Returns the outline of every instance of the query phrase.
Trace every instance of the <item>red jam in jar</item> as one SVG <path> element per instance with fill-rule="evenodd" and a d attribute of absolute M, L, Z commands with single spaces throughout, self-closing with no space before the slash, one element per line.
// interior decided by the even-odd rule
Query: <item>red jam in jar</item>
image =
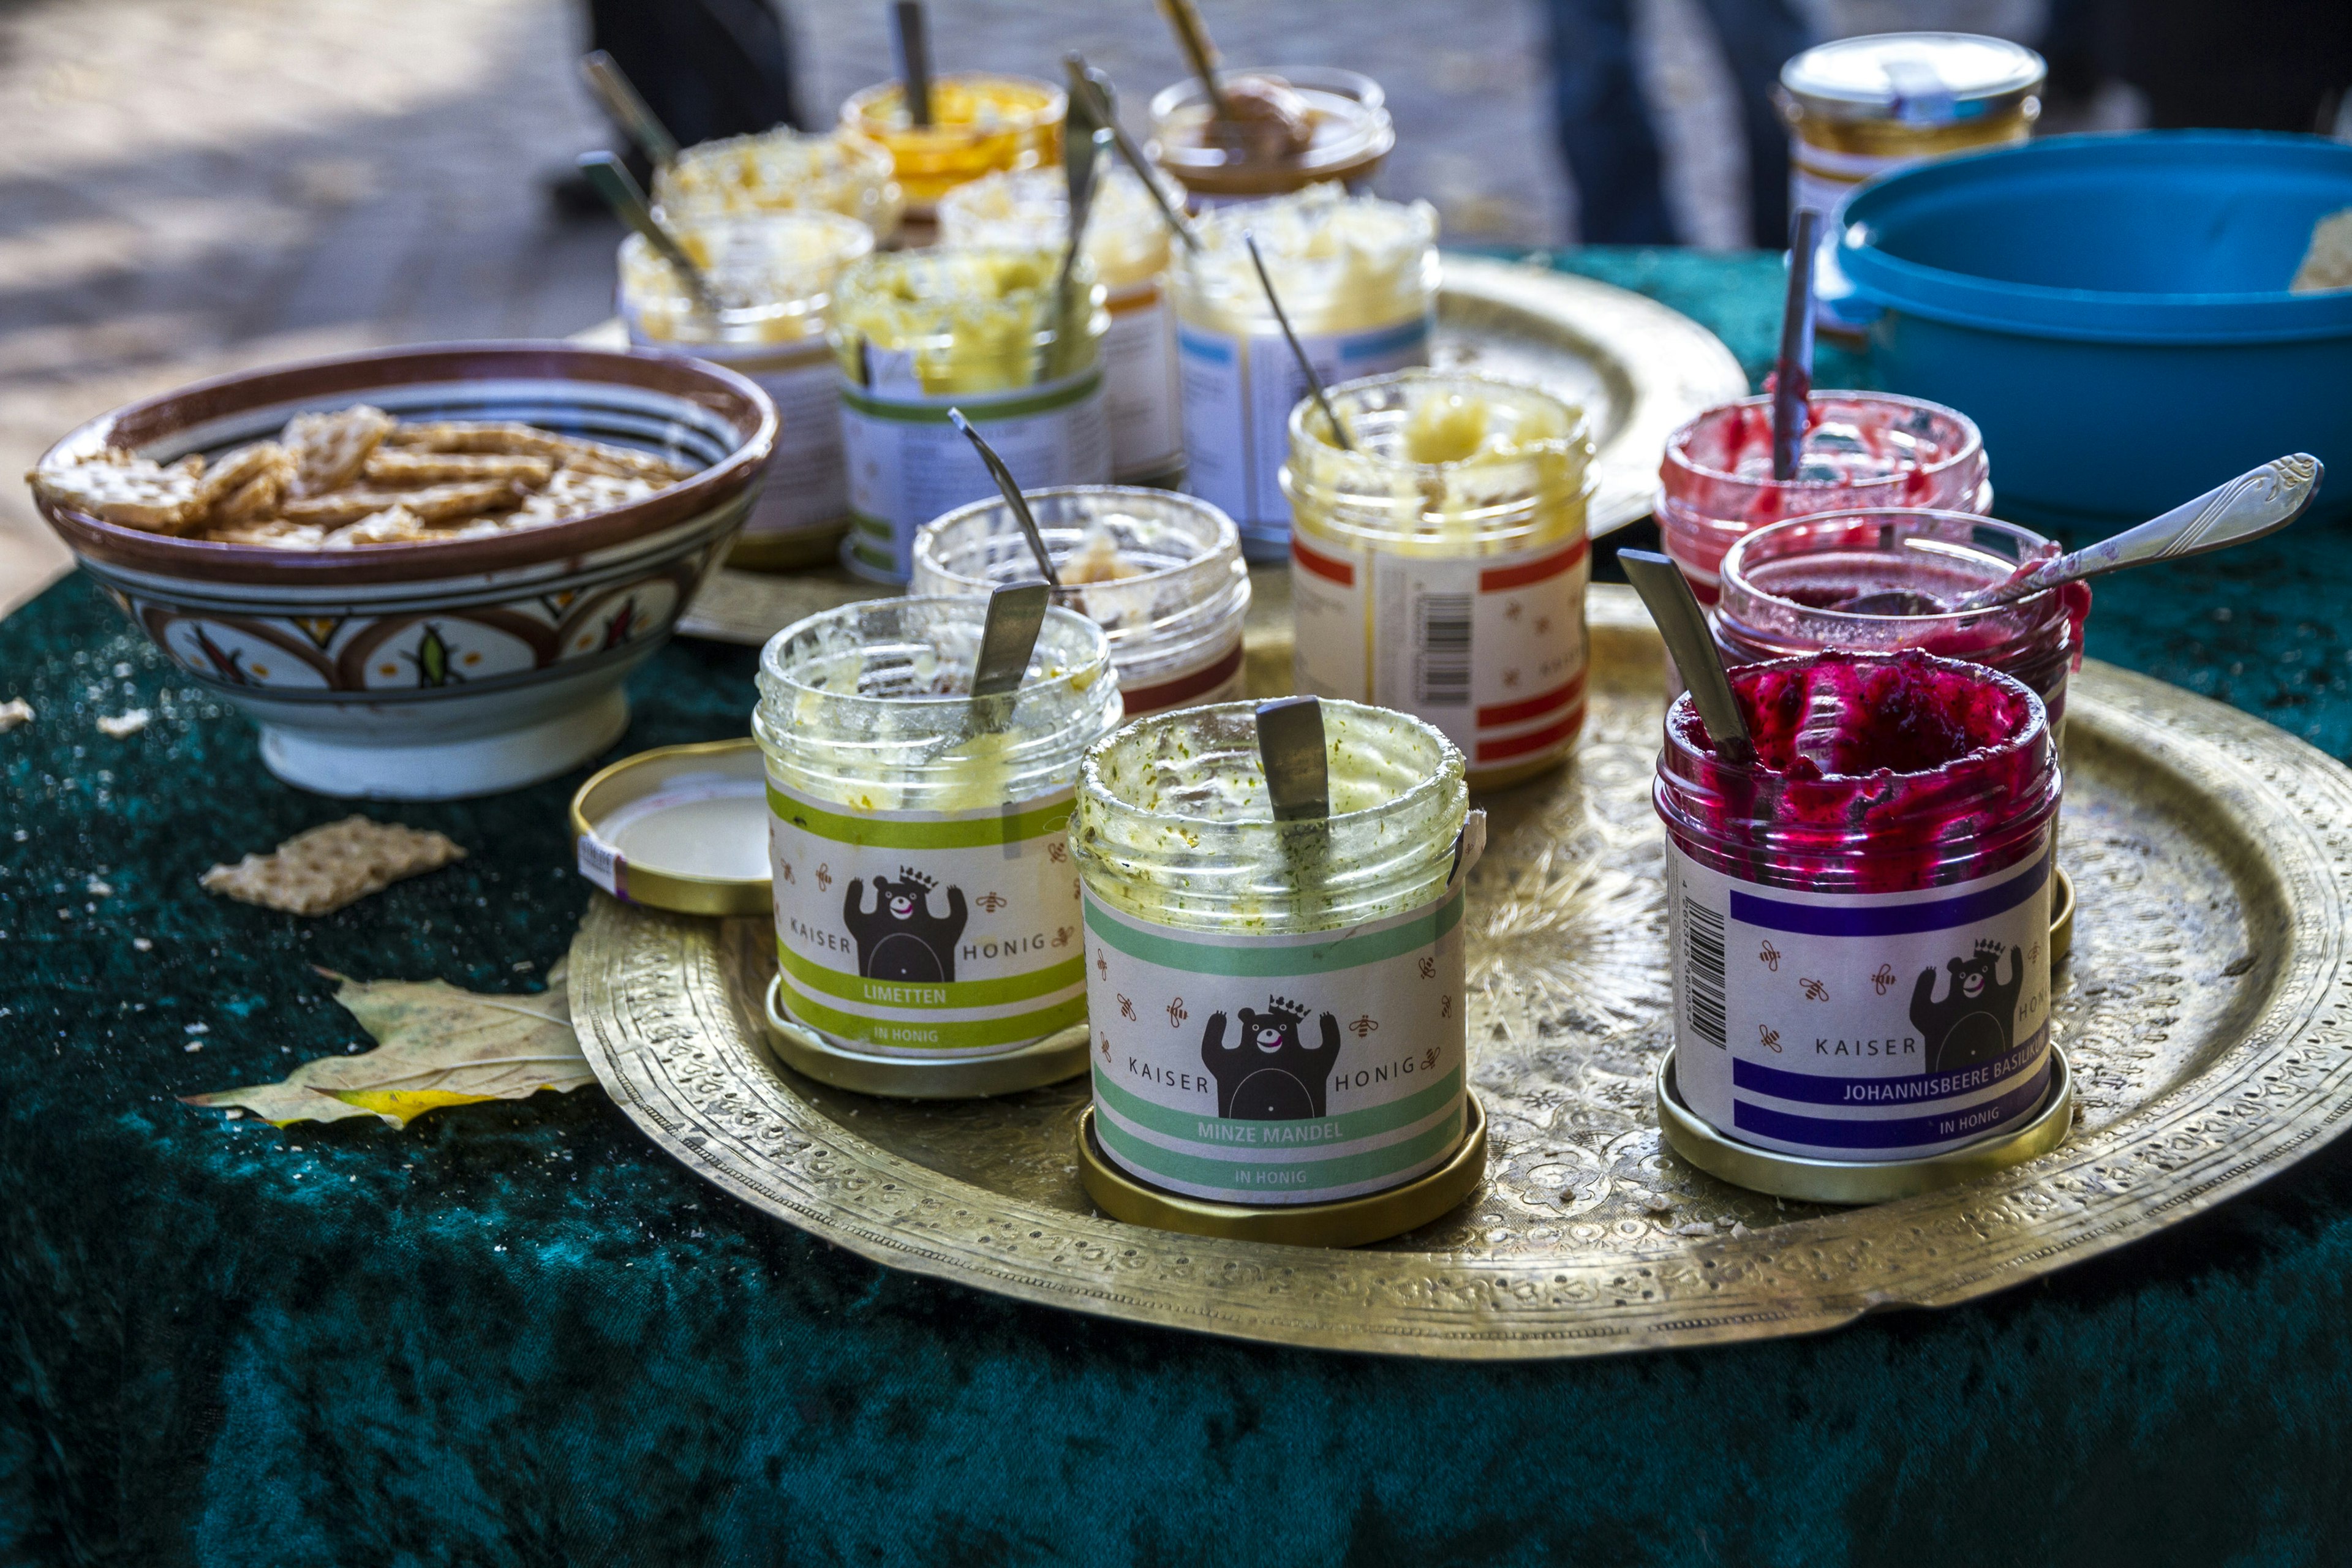
<path fill-rule="evenodd" d="M 1985 666 L 2013 677 L 2042 698 L 2053 731 L 2062 735 L 2067 676 L 2082 662 L 2083 626 L 2091 605 L 2091 588 L 2081 582 L 1981 611 L 1954 615 L 1949 606 L 2058 555 L 2060 546 L 2021 527 L 1965 512 L 1889 509 L 1836 513 L 1770 525 L 1742 536 L 1722 558 L 1719 597 L 1708 619 L 1728 665 L 1764 662 L 1822 651 L 1890 652 L 1911 649 Z M 1856 602 L 1899 594 L 1911 595 L 1910 604 L 1856 612 Z"/>
<path fill-rule="evenodd" d="M 1906 651 L 1892 655 L 1827 654 L 1746 667 L 1730 677 L 1755 742 L 1752 762 L 1720 755 L 1685 695 L 1670 706 L 1654 797 L 1665 831 L 1677 1091 L 1691 1110 L 1728 1137 L 1780 1152 L 1849 1163 L 1896 1162 L 1947 1152 L 2014 1129 L 2039 1110 L 2049 1087 L 2052 852 L 2062 785 L 2057 753 L 2041 700 L 2017 679 L 1976 666 Z"/>
<path fill-rule="evenodd" d="M 1747 531 L 1787 519 L 1867 507 L 1932 508 L 1982 512 L 1991 505 L 1989 466 L 1979 432 L 1968 416 L 1941 405 L 1885 393 L 1816 390 L 1808 400 L 1809 422 L 1793 479 L 1772 479 L 1769 396 L 1751 397 L 1705 411 L 1677 430 L 1667 443 L 1660 471 L 1662 489 L 1655 509 L 1664 552 L 1681 567 L 1703 604 L 1714 603 L 1720 561 L 1730 544 Z"/>

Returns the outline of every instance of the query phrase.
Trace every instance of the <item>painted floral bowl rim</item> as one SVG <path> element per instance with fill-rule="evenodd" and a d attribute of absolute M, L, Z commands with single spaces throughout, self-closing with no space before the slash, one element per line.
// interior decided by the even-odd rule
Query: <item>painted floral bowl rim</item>
<path fill-rule="evenodd" d="M 734 428 L 738 444 L 725 458 L 642 500 L 582 517 L 489 537 L 348 551 L 292 551 L 176 537 L 116 524 L 37 496 L 39 510 L 74 552 L 121 568 L 215 584 L 327 585 L 427 582 L 493 573 L 596 552 L 691 521 L 730 500 L 759 476 L 772 449 L 780 421 L 771 398 L 748 378 L 718 365 L 664 355 L 589 348 L 560 342 L 504 341 L 435 344 L 342 354 L 226 374 L 136 401 L 80 425 L 48 448 L 39 461 L 110 446 L 148 450 L 191 430 L 263 408 L 331 410 L 397 387 L 484 382 L 602 384 L 633 387 L 700 406 Z"/>

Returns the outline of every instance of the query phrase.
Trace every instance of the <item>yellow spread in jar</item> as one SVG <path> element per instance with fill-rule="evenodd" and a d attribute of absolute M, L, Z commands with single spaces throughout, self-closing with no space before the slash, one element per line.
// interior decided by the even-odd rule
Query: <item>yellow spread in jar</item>
<path fill-rule="evenodd" d="M 893 176 L 890 152 L 868 138 L 844 131 L 816 136 L 782 127 L 763 133 L 708 142 L 683 151 L 675 162 L 655 173 L 654 199 L 666 222 L 709 215 L 811 210 L 827 211 L 857 220 L 886 240 L 897 231 L 903 208 L 903 195 Z"/>
<path fill-rule="evenodd" d="M 1295 330 L 1302 333 L 1331 334 L 1376 329 L 1419 316 L 1432 310 L 1437 277 L 1437 216 L 1427 202 L 1406 204 L 1349 195 L 1337 184 L 1321 184 L 1291 195 L 1216 211 L 1201 225 L 1205 249 L 1178 258 L 1178 273 L 1185 282 L 1184 318 L 1246 333 L 1272 315 L 1243 237 L 1253 235 Z"/>
<path fill-rule="evenodd" d="M 929 93 L 930 124 L 913 125 L 901 82 L 888 81 L 863 89 L 842 104 L 842 128 L 874 140 L 887 149 L 911 212 L 927 216 L 944 192 L 993 171 L 1034 168 L 1058 159 L 1066 100 L 1061 89 L 1043 81 L 1010 75 L 961 72 L 933 79 Z"/>
<path fill-rule="evenodd" d="M 704 309 L 672 266 L 638 235 L 625 238 L 620 250 L 621 304 L 624 313 L 641 338 L 658 342 L 790 343 L 823 336 L 831 289 L 842 268 L 873 250 L 873 234 L 862 223 L 827 212 L 761 214 L 671 220 L 669 228 L 689 258 L 698 264 L 723 308 L 716 318 Z"/>
<path fill-rule="evenodd" d="M 1080 372 L 1092 363 L 1095 345 L 1108 323 L 1098 305 L 1100 291 L 1082 259 L 1073 281 L 1091 305 L 1079 310 L 1080 331 L 1064 336 L 1055 289 L 1060 258 L 1043 249 L 989 248 L 871 256 L 845 273 L 835 290 L 833 337 L 836 355 L 853 383 L 887 393 L 894 377 L 876 363 L 875 353 L 903 356 L 916 385 L 896 388 L 931 396 L 1012 389 Z"/>
<path fill-rule="evenodd" d="M 949 192 L 940 202 L 939 214 L 942 242 L 950 247 L 992 246 L 1057 249 L 1066 243 L 1068 216 L 1067 184 L 1059 171 L 998 172 Z M 1105 286 L 1115 292 L 1150 282 L 1168 267 L 1171 239 L 1165 221 L 1139 178 L 1124 166 L 1099 171 L 1085 237 L 1085 250 Z M 1183 194 L 1164 182 L 1171 205 L 1181 209 Z"/>

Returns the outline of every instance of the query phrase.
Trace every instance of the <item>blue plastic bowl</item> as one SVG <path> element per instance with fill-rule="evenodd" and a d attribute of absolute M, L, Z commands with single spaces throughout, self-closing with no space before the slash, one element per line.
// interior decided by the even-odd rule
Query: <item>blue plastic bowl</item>
<path fill-rule="evenodd" d="M 2065 137 L 1900 171 L 1860 189 L 1845 203 L 1838 258 L 1857 300 L 1876 312 L 1870 327 L 1877 377 L 1888 389 L 1946 403 L 1971 416 L 1982 429 L 2001 514 L 2044 526 L 2105 525 L 2150 517 L 2273 457 L 2299 449 L 2317 455 L 2335 473 L 2319 507 L 2338 516 L 2352 510 L 2352 289 L 2295 296 L 2285 291 L 2318 218 L 2352 205 L 2352 146 L 2302 135 L 2192 132 Z"/>

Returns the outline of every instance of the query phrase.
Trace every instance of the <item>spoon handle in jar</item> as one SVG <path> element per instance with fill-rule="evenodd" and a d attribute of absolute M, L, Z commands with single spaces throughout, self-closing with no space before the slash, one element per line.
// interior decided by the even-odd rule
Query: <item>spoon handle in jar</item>
<path fill-rule="evenodd" d="M 1704 612 L 1678 566 L 1662 553 L 1621 549 L 1617 559 L 1649 610 L 1690 693 L 1692 701 L 1717 752 L 1731 760 L 1744 761 L 1753 751 L 1748 728 L 1706 626 Z"/>
<path fill-rule="evenodd" d="M 1971 595 L 1954 607 L 1955 612 L 1988 608 L 2097 574 L 2165 560 L 2185 558 L 2264 537 L 2289 525 L 2307 509 L 2319 491 L 2325 467 L 2310 454 L 2297 453 L 2275 458 L 2151 521 L 2053 560 L 2035 571 Z"/>
<path fill-rule="evenodd" d="M 600 103 L 656 167 L 665 167 L 675 161 L 680 151 L 679 143 L 607 51 L 597 49 L 581 58 L 582 73 Z"/>
<path fill-rule="evenodd" d="M 1262 768 L 1267 784 L 1272 815 L 1276 822 L 1322 819 L 1330 816 L 1327 743 L 1319 700 L 1312 696 L 1295 696 L 1259 703 L 1255 715 Z"/>
<path fill-rule="evenodd" d="M 1087 64 L 1082 56 L 1074 51 L 1064 57 L 1072 101 L 1085 107 L 1085 119 L 1111 133 L 1113 147 L 1142 184 L 1167 224 L 1190 251 L 1199 252 L 1204 245 L 1196 226 L 1169 198 L 1148 159 L 1117 121 L 1106 75 Z"/>
<path fill-rule="evenodd" d="M 641 189 L 620 160 L 605 151 L 581 154 L 576 163 L 581 171 L 625 224 L 640 235 L 681 278 L 704 310 L 716 317 L 723 308 L 706 275 L 651 210 Z"/>
<path fill-rule="evenodd" d="M 911 126 L 927 128 L 933 123 L 932 77 L 927 25 L 921 0 L 896 0 L 892 11 L 894 38 L 898 57 L 903 97 Z"/>
<path fill-rule="evenodd" d="M 948 410 L 951 424 L 970 440 L 991 475 L 1030 549 L 1044 582 L 1055 590 L 1063 586 L 1049 552 L 1024 493 L 1006 465 L 958 407 Z"/>
<path fill-rule="evenodd" d="M 971 695 L 976 699 L 1003 697 L 1017 690 L 1026 673 L 1048 606 L 1051 590 L 1043 581 L 1034 581 L 1002 586 L 991 593 L 971 683 Z"/>
<path fill-rule="evenodd" d="M 1813 283 L 1821 214 L 1810 207 L 1799 209 L 1792 216 L 1791 243 L 1781 331 L 1774 374 L 1771 456 L 1773 477 L 1777 482 L 1794 479 L 1809 418 L 1814 346 Z"/>

